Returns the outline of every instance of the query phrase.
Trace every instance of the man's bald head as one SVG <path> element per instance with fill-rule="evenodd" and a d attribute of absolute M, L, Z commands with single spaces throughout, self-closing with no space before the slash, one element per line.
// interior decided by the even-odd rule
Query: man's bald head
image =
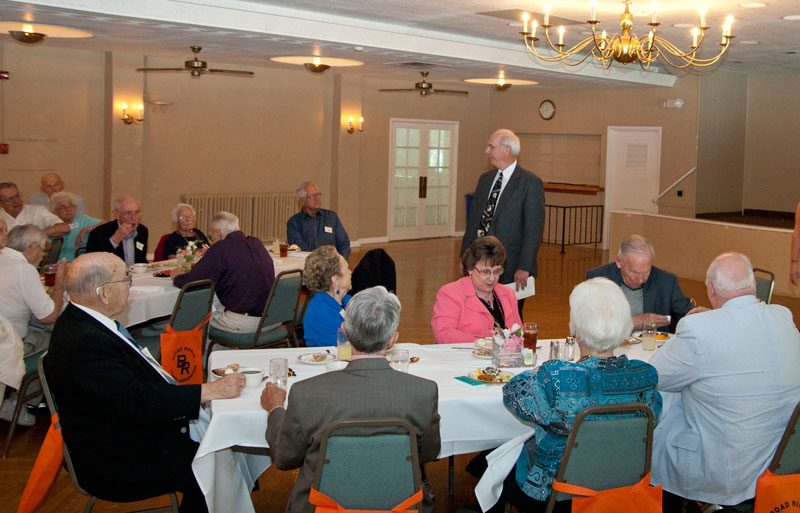
<path fill-rule="evenodd" d="M 119 280 L 125 280 L 126 270 L 124 262 L 114 254 L 103 252 L 94 252 L 81 255 L 72 262 L 68 269 L 65 282 L 65 288 L 72 302 L 94 309 L 108 316 L 112 316 L 123 310 L 127 302 L 128 292 L 127 284 Z"/>
<path fill-rule="evenodd" d="M 64 187 L 64 183 L 60 176 L 56 173 L 47 173 L 41 177 L 41 182 L 40 189 L 49 197 L 54 193 L 62 191 Z"/>
<path fill-rule="evenodd" d="M 756 284 L 751 262 L 746 255 L 734 252 L 721 254 L 713 260 L 708 269 L 705 281 L 712 306 L 717 309 L 730 299 L 746 295 L 756 295 Z"/>

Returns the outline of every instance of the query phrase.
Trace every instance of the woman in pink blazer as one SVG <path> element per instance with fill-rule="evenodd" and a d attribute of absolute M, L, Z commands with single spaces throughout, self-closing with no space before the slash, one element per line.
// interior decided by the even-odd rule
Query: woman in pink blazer
<path fill-rule="evenodd" d="M 512 289 L 497 282 L 502 274 L 506 255 L 505 250 L 499 240 L 491 235 L 476 239 L 462 256 L 462 267 L 466 273 L 465 277 L 444 286 L 438 291 L 433 311 L 432 326 L 436 343 L 472 343 L 476 338 L 489 336 L 495 327 L 510 328 L 515 324 L 522 325 L 518 309 L 516 296 Z"/>

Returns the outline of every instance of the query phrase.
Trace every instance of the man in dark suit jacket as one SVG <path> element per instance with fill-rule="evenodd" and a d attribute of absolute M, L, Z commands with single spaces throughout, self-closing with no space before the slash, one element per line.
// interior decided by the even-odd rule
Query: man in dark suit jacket
<path fill-rule="evenodd" d="M 616 261 L 590 270 L 586 274 L 587 278 L 606 277 L 621 287 L 631 307 L 634 329 L 642 329 L 643 322 L 655 322 L 661 331 L 667 331 L 671 325 L 673 326 L 693 308 L 692 301 L 683 294 L 675 275 L 651 265 L 655 254 L 654 247 L 649 240 L 639 235 L 633 234 L 622 241 Z"/>
<path fill-rule="evenodd" d="M 189 421 L 198 417 L 200 405 L 208 400 L 239 396 L 245 384 L 244 375 L 233 374 L 209 384 L 180 386 L 153 360 L 149 359 L 123 329 L 119 329 L 112 317 L 126 307 L 130 280 L 126 267 L 118 257 L 107 253 L 82 254 L 68 268 L 65 287 L 72 300 L 55 324 L 44 366 L 49 385 L 58 407 L 64 440 L 68 446 L 80 486 L 99 498 L 114 501 L 139 500 L 175 491 L 183 491 L 181 511 L 207 511 L 206 503 L 190 467 L 199 444 L 189 436 Z"/>
<path fill-rule="evenodd" d="M 398 337 L 396 329 L 399 321 L 400 301 L 380 285 L 358 293 L 348 303 L 344 326 L 353 351 L 352 360 L 344 370 L 326 373 L 294 384 L 289 395 L 288 406 L 283 409 L 287 391 L 269 383 L 262 394 L 261 405 L 269 412 L 266 436 L 274 466 L 282 470 L 301 468 L 286 511 L 292 513 L 306 513 L 309 507 L 308 498 L 318 460 L 322 430 L 337 419 L 360 417 L 400 417 L 406 419 L 415 427 L 421 463 L 437 459 L 440 448 L 438 401 L 438 387 L 434 382 L 392 369 L 383 355 L 395 344 Z"/>
<path fill-rule="evenodd" d="M 525 286 L 529 276 L 538 277 L 537 256 L 543 233 L 545 213 L 545 201 L 542 181 L 534 174 L 517 165 L 516 157 L 521 149 L 519 139 L 511 130 L 499 129 L 490 136 L 486 150 L 489 162 L 497 169 L 481 174 L 476 188 L 472 207 L 463 238 L 460 254 L 462 255 L 478 236 L 492 235 L 498 238 L 506 250 L 505 270 L 500 279 L 504 285 L 515 281 L 518 290 Z M 488 230 L 481 224 L 492 189 L 502 170 L 502 180 L 499 196 L 493 214 L 488 220 Z M 524 300 L 519 300 L 520 315 Z"/>
<path fill-rule="evenodd" d="M 116 199 L 113 212 L 115 220 L 98 226 L 91 231 L 87 243 L 87 253 L 98 252 L 104 252 L 113 253 L 121 258 L 129 266 L 135 263 L 147 263 L 147 249 L 148 231 L 147 227 L 139 223 L 141 215 L 140 204 L 134 197 L 126 195 Z"/>

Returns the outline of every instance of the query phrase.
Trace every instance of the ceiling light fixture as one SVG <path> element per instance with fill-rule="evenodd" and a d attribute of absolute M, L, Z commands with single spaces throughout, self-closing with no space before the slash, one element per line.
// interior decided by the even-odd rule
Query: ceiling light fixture
<path fill-rule="evenodd" d="M 282 56 L 280 57 L 274 57 L 270 58 L 271 61 L 285 64 L 302 65 L 310 72 L 316 74 L 321 74 L 326 72 L 332 67 L 337 67 L 360 66 L 365 63 L 357 60 L 334 58 L 314 56 Z"/>
<path fill-rule="evenodd" d="M 32 25 L 28 24 L 24 24 L 21 28 L 23 30 L 10 30 L 9 33 L 14 39 L 21 43 L 31 45 L 36 44 L 44 40 L 48 36 L 44 33 L 35 31 Z"/>
<path fill-rule="evenodd" d="M 506 78 L 502 75 L 497 78 L 473 78 L 463 80 L 469 83 L 493 85 L 496 91 L 504 91 L 508 89 L 513 85 L 538 85 L 538 82 L 527 80 Z"/>
<path fill-rule="evenodd" d="M 739 6 L 743 8 L 762 8 L 767 6 L 767 4 L 762 2 L 746 2 L 744 3 L 740 3 Z"/>
<path fill-rule="evenodd" d="M 0 21 L 0 32 L 6 32 L 17 41 L 23 44 L 32 45 L 39 43 L 47 38 L 86 38 L 93 37 L 92 33 L 69 28 L 49 25 L 34 24 L 29 21 Z"/>
<path fill-rule="evenodd" d="M 792 15 L 787 15 L 782 17 L 783 20 L 788 21 L 795 21 L 800 20 L 800 14 L 796 14 Z"/>
<path fill-rule="evenodd" d="M 585 22 L 590 25 L 592 34 L 570 48 L 566 48 L 564 26 L 558 27 L 558 43 L 553 43 L 548 30 L 553 27 L 549 22 L 551 7 L 546 5 L 542 26 L 547 44 L 552 53 L 543 54 L 536 51 L 535 42 L 540 40 L 536 35 L 539 24 L 537 20 L 531 21 L 529 30 L 530 15 L 523 12 L 523 42 L 532 55 L 546 62 L 562 62 L 567 65 L 574 66 L 581 64 L 590 56 L 601 62 L 604 68 L 609 68 L 615 61 L 622 64 L 638 63 L 644 70 L 660 58 L 670 66 L 677 69 L 684 69 L 691 66 L 704 67 L 716 63 L 730 46 L 733 18 L 729 15 L 723 25 L 719 54 L 710 58 L 702 58 L 698 56 L 707 28 L 705 7 L 699 9 L 699 24 L 691 30 L 692 42 L 689 50 L 684 52 L 678 46 L 656 34 L 660 24 L 657 20 L 658 6 L 654 2 L 650 11 L 649 34 L 640 38 L 633 31 L 633 16 L 630 11 L 631 0 L 625 0 L 625 8 L 620 17 L 620 32 L 611 36 L 605 31 L 597 34 L 596 0 L 592 0 L 590 21 Z"/>

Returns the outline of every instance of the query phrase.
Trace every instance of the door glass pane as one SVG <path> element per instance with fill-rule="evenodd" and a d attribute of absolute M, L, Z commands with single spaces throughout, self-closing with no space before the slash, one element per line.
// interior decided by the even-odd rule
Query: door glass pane
<path fill-rule="evenodd" d="M 394 214 L 393 227 L 404 227 L 404 213 L 405 213 L 403 208 L 394 208 Z"/>
<path fill-rule="evenodd" d="M 408 136 L 408 128 L 397 128 L 396 133 L 396 146 L 407 146 Z"/>
<path fill-rule="evenodd" d="M 450 151 L 446 149 L 441 149 L 443 150 L 439 150 L 439 166 L 445 167 L 449 167 L 450 163 Z"/>
<path fill-rule="evenodd" d="M 412 166 L 419 166 L 419 149 L 415 148 L 409 148 L 407 155 L 407 165 Z"/>
<path fill-rule="evenodd" d="M 449 192 L 447 187 L 442 187 L 438 189 L 438 204 L 441 205 L 445 205 L 445 207 L 448 203 L 449 196 Z"/>
<path fill-rule="evenodd" d="M 411 186 L 418 187 L 418 168 L 406 168 L 406 177 L 407 175 L 406 184 L 407 186 Z"/>
<path fill-rule="evenodd" d="M 403 189 L 395 189 L 394 192 L 394 206 L 397 207 L 403 207 L 404 205 L 404 197 L 405 197 Z"/>
<path fill-rule="evenodd" d="M 441 168 L 438 170 L 439 180 L 440 184 L 449 184 L 449 168 Z"/>
<path fill-rule="evenodd" d="M 412 147 L 419 147 L 419 129 L 414 128 L 412 129 L 408 129 L 408 139 L 407 146 Z"/>
<path fill-rule="evenodd" d="M 429 149 L 428 154 L 428 166 L 431 167 L 436 167 L 438 164 L 438 150 L 434 149 Z"/>
<path fill-rule="evenodd" d="M 405 226 L 415 226 L 416 224 L 417 208 L 407 208 L 405 218 Z"/>
<path fill-rule="evenodd" d="M 437 207 L 428 206 L 426 207 L 425 224 L 428 225 L 433 225 L 437 224 L 436 219 Z"/>
<path fill-rule="evenodd" d="M 405 169 L 401 167 L 399 168 L 395 168 L 395 178 L 394 183 L 396 187 L 404 185 L 405 181 Z"/>
<path fill-rule="evenodd" d="M 439 146 L 439 132 L 441 132 L 437 129 L 430 129 L 429 132 L 429 147 L 434 148 Z"/>
<path fill-rule="evenodd" d="M 407 166 L 407 150 L 403 148 L 396 148 L 395 162 L 395 166 Z"/>
<path fill-rule="evenodd" d="M 442 129 L 440 133 L 439 147 L 444 148 L 450 148 L 451 139 L 451 135 L 450 130 L 446 130 Z"/>
<path fill-rule="evenodd" d="M 440 206 L 442 207 L 438 207 L 438 224 L 447 224 L 448 208 L 445 206 Z"/>

